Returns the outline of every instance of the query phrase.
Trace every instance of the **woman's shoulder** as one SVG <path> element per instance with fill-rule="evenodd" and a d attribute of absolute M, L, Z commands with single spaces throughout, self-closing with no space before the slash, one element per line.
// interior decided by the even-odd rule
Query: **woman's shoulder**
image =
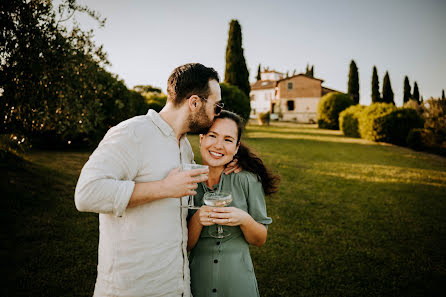
<path fill-rule="evenodd" d="M 244 170 L 240 171 L 242 172 L 236 173 L 232 173 L 231 175 L 233 180 L 239 182 L 243 184 L 248 183 L 260 183 L 260 181 L 258 177 L 254 173 Z"/>

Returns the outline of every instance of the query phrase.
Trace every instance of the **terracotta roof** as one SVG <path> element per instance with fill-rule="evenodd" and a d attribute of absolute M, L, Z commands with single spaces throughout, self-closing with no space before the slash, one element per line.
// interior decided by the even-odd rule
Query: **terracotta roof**
<path fill-rule="evenodd" d="M 322 87 L 322 94 L 321 94 L 322 96 L 328 93 L 333 92 L 344 93 L 333 89 L 332 89 L 324 87 Z"/>
<path fill-rule="evenodd" d="M 251 90 L 269 89 L 275 88 L 276 82 L 277 81 L 269 80 L 259 80 L 254 83 L 251 84 Z"/>
<path fill-rule="evenodd" d="M 321 84 L 324 80 L 312 77 L 310 77 L 302 73 L 299 74 L 295 75 L 281 79 L 276 82 L 278 82 L 286 80 L 299 76 L 303 76 L 307 78 L 316 80 L 321 81 Z"/>

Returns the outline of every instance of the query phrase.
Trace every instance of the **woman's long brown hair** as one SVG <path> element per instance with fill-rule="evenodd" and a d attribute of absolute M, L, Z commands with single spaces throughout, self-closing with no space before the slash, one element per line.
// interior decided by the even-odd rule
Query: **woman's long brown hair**
<path fill-rule="evenodd" d="M 228 119 L 232 120 L 236 123 L 238 130 L 238 137 L 237 141 L 239 145 L 238 153 L 233 157 L 238 160 L 238 165 L 239 163 L 243 170 L 248 171 L 256 175 L 262 184 L 265 195 L 270 195 L 278 191 L 278 186 L 280 182 L 280 176 L 274 173 L 264 165 L 263 161 L 247 146 L 241 142 L 241 138 L 244 127 L 244 123 L 242 118 L 236 114 L 229 111 L 224 110 L 214 119 Z"/>

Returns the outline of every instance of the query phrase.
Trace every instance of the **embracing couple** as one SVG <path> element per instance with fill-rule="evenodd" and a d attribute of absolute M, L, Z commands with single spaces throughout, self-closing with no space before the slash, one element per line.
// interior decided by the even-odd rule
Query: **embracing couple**
<path fill-rule="evenodd" d="M 166 105 L 159 113 L 149 109 L 147 115 L 134 117 L 110 129 L 82 169 L 75 191 L 75 202 L 78 210 L 99 213 L 99 239 L 97 277 L 94 296 L 232 296 L 236 297 L 259 296 L 257 284 L 249 251 L 249 244 L 260 246 L 265 243 L 267 236 L 267 225 L 273 221 L 267 215 L 264 196 L 277 191 L 278 178 L 265 167 L 261 159 L 240 142 L 244 125 L 242 119 L 234 113 L 222 110 L 219 76 L 215 70 L 194 62 L 176 68 L 168 79 L 168 97 Z M 226 207 L 203 206 L 197 210 L 189 210 L 180 206 L 187 203 L 187 196 L 194 196 L 195 205 L 203 205 L 203 196 L 218 190 L 231 193 L 233 201 Z M 181 171 L 181 165 L 194 163 L 193 151 L 186 136 L 187 132 L 200 133 L 200 150 L 202 161 L 209 168 Z M 231 234 L 223 239 L 210 236 L 218 224 Z"/>

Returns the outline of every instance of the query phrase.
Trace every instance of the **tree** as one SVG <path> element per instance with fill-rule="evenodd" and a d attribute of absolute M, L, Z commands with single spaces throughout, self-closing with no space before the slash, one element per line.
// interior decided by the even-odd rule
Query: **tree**
<path fill-rule="evenodd" d="M 249 97 L 250 89 L 249 77 L 249 73 L 246 64 L 243 52 L 241 26 L 237 20 L 232 20 L 230 23 L 227 46 L 226 51 L 226 56 L 225 77 L 224 81 L 229 84 L 236 86 L 242 91 Z"/>
<path fill-rule="evenodd" d="M 441 97 L 443 101 L 445 98 L 445 93 L 443 88 L 442 92 L 442 96 Z"/>
<path fill-rule="evenodd" d="M 419 104 L 420 102 L 420 96 L 418 86 L 416 80 L 414 83 L 414 88 L 412 98 L 418 102 Z"/>
<path fill-rule="evenodd" d="M 256 80 L 259 81 L 257 80 L 261 80 L 261 64 L 259 64 L 257 72 Z"/>
<path fill-rule="evenodd" d="M 379 81 L 377 71 L 377 69 L 375 65 L 373 68 L 372 78 L 372 82 L 371 95 L 372 103 L 376 103 L 381 102 L 380 94 L 379 89 Z"/>
<path fill-rule="evenodd" d="M 408 77 L 406 75 L 404 79 L 403 96 L 403 103 L 405 103 L 409 101 L 411 97 L 411 88 Z"/>
<path fill-rule="evenodd" d="M 307 63 L 305 75 L 309 77 L 314 77 L 314 65 L 311 66 L 311 69 Z"/>
<path fill-rule="evenodd" d="M 382 102 L 387 103 L 391 103 L 395 104 L 394 99 L 394 94 L 392 89 L 389 74 L 387 70 L 383 80 L 382 98 Z"/>
<path fill-rule="evenodd" d="M 354 104 L 359 104 L 360 95 L 359 94 L 359 80 L 358 69 L 354 60 L 352 60 L 350 64 L 349 76 L 348 85 L 348 94 L 352 97 Z"/>
<path fill-rule="evenodd" d="M 220 83 L 222 101 L 225 105 L 225 109 L 236 113 L 244 119 L 245 123 L 249 120 L 249 116 L 251 111 L 250 100 L 248 96 L 237 87 L 235 86 L 224 83 Z"/>

